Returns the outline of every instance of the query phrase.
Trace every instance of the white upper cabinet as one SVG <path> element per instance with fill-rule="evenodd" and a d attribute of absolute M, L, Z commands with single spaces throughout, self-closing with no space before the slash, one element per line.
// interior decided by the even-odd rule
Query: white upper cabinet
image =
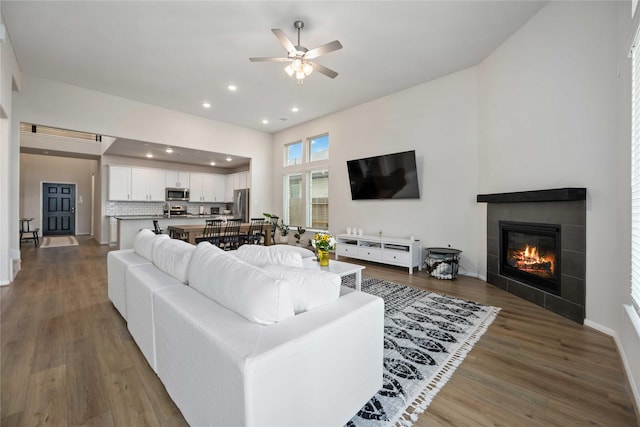
<path fill-rule="evenodd" d="M 109 200 L 119 201 L 124 200 L 131 200 L 131 167 L 109 166 L 108 197 Z"/>
<path fill-rule="evenodd" d="M 174 171 L 166 171 L 165 187 L 176 188 L 190 188 L 190 172 Z"/>
<path fill-rule="evenodd" d="M 239 172 L 226 175 L 226 201 L 232 202 L 234 198 L 233 195 L 233 191 L 239 189 L 250 188 L 250 184 L 249 171 Z"/>
<path fill-rule="evenodd" d="M 163 170 L 144 168 L 131 168 L 131 200 L 140 201 L 165 201 L 165 196 L 164 192 L 165 184 L 165 173 Z"/>
<path fill-rule="evenodd" d="M 226 190 L 227 178 L 225 175 L 215 174 L 213 177 L 213 186 L 214 202 L 223 202 L 230 201 L 226 199 Z"/>

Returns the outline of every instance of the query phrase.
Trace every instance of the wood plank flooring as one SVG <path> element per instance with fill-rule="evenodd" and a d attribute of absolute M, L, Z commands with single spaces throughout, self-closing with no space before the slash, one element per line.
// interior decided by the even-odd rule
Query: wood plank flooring
<path fill-rule="evenodd" d="M 79 247 L 38 249 L 23 245 L 23 269 L 13 284 L 0 288 L 1 377 L 0 426 L 181 426 L 187 424 L 128 333 L 125 323 L 107 298 L 106 255 L 109 249 L 88 238 L 79 238 Z M 429 278 L 424 272 L 408 275 L 406 269 L 350 260 L 366 266 L 366 275 L 500 307 L 502 311 L 425 413 L 419 415 L 416 426 L 637 426 L 638 422 L 620 360 L 613 339 L 587 327 L 583 327 L 476 279 L 461 276 L 454 282 Z"/>

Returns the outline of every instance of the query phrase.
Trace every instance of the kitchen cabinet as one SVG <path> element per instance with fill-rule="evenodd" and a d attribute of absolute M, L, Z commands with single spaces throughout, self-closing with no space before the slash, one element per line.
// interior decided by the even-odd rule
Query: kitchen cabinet
<path fill-rule="evenodd" d="M 233 201 L 233 191 L 239 189 L 250 188 L 249 175 L 248 171 L 227 174 L 226 197 L 227 201 Z"/>
<path fill-rule="evenodd" d="M 146 168 L 131 168 L 131 200 L 140 201 L 165 201 L 165 196 L 164 192 L 165 188 L 165 172 L 162 170 Z"/>
<path fill-rule="evenodd" d="M 190 173 L 190 202 L 224 202 L 225 200 L 226 176 L 217 174 L 195 173 Z"/>
<path fill-rule="evenodd" d="M 108 197 L 109 200 L 123 201 L 131 200 L 131 167 L 113 166 L 109 166 Z"/>
<path fill-rule="evenodd" d="M 214 202 L 224 202 L 228 201 L 226 198 L 226 189 L 227 179 L 226 175 L 215 174 L 213 177 L 213 186 Z"/>
<path fill-rule="evenodd" d="M 215 202 L 214 189 L 214 179 L 212 174 L 190 173 L 190 202 Z"/>
<path fill-rule="evenodd" d="M 174 171 L 166 171 L 165 176 L 165 187 L 176 188 L 190 188 L 190 172 Z"/>

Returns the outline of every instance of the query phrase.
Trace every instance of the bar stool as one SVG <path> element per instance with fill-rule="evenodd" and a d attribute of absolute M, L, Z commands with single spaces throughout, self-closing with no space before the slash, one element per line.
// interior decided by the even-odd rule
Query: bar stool
<path fill-rule="evenodd" d="M 34 246 L 37 248 L 39 244 L 39 228 L 31 229 L 30 226 L 31 221 L 33 221 L 33 218 L 20 218 L 20 244 L 23 242 L 27 242 L 32 240 L 34 242 Z"/>

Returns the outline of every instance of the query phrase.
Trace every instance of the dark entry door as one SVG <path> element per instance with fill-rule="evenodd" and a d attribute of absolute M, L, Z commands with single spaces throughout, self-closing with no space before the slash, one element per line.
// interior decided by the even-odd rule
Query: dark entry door
<path fill-rule="evenodd" d="M 43 183 L 43 235 L 75 235 L 75 184 Z"/>

